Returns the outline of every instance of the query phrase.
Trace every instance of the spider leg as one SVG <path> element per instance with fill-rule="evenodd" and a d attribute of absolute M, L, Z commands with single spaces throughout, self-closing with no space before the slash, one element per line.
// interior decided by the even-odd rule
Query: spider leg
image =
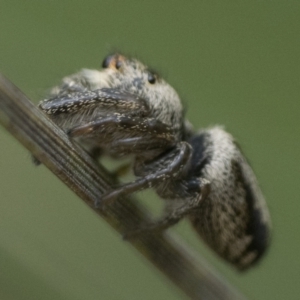
<path fill-rule="evenodd" d="M 157 232 L 162 231 L 174 225 L 180 221 L 184 217 L 189 214 L 198 209 L 200 203 L 205 200 L 210 192 L 210 182 L 204 178 L 200 178 L 200 188 L 201 192 L 196 194 L 192 197 L 187 200 L 184 204 L 170 211 L 168 211 L 166 215 L 161 219 L 155 222 L 147 224 L 143 226 L 128 232 L 124 234 L 124 239 L 128 239 L 133 238 L 138 235 L 153 232 Z"/>
<path fill-rule="evenodd" d="M 127 195 L 137 191 L 140 191 L 144 189 L 153 187 L 156 184 L 174 177 L 178 176 L 182 171 L 187 164 L 190 159 L 192 151 L 191 147 L 188 143 L 184 142 L 180 142 L 177 146 L 165 155 L 159 158 L 162 162 L 163 167 L 156 169 L 143 177 L 139 178 L 132 182 L 123 185 L 113 190 L 103 194 L 100 200 L 94 205 L 101 206 L 105 205 L 121 196 Z M 174 158 L 174 153 L 179 152 Z M 154 164 L 157 165 L 157 159 Z M 166 161 L 169 162 L 166 167 Z"/>
<path fill-rule="evenodd" d="M 169 139 L 168 139 L 157 136 L 147 135 L 149 136 L 143 136 L 131 138 L 126 138 L 115 141 L 112 144 L 110 150 L 111 153 L 119 153 L 119 152 L 131 154 L 137 153 L 138 154 L 142 152 L 143 151 L 152 151 L 150 150 L 156 151 L 162 149 L 166 149 L 171 147 L 174 146 L 175 142 L 175 137 L 171 135 Z"/>
<path fill-rule="evenodd" d="M 111 108 L 115 110 L 122 110 L 125 112 L 133 114 L 134 113 L 146 116 L 149 114 L 149 108 L 145 100 L 131 93 L 116 89 L 110 88 L 104 88 L 92 91 L 87 91 L 75 92 L 61 95 L 51 99 L 47 99 L 39 103 L 39 107 L 49 115 L 57 115 L 63 113 L 68 113 L 75 112 L 82 108 L 86 108 L 94 106 L 101 108 Z"/>
<path fill-rule="evenodd" d="M 149 134 L 156 136 L 162 140 L 168 141 L 173 143 L 175 142 L 175 138 L 171 128 L 165 124 L 158 120 L 153 118 L 146 118 L 129 116 L 124 114 L 114 114 L 107 117 L 100 118 L 86 124 L 74 127 L 67 132 L 72 137 L 76 137 L 85 136 L 88 134 L 101 134 L 101 131 L 108 128 L 118 130 L 131 130 L 138 133 L 138 132 L 142 133 Z M 122 144 L 120 141 L 117 141 L 111 146 L 116 147 Z M 141 138 L 139 143 L 144 143 Z M 123 145 L 127 143 L 123 140 Z M 134 140 L 132 140 L 132 144 L 134 144 Z M 127 144 L 130 143 L 128 140 Z M 149 139 L 148 143 L 151 141 Z"/>

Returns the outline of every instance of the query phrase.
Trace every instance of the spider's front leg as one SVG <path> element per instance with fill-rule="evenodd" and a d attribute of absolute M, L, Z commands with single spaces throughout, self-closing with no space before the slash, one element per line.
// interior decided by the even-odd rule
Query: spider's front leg
<path fill-rule="evenodd" d="M 153 118 L 141 117 L 115 113 L 109 116 L 99 118 L 93 121 L 80 126 L 76 126 L 69 130 L 68 133 L 71 137 L 99 137 L 105 139 L 105 136 L 109 131 L 113 133 L 119 132 L 123 136 L 125 131 L 126 133 L 124 138 L 113 139 L 110 145 L 109 153 L 128 153 L 132 154 L 155 149 L 166 149 L 175 145 L 177 141 L 177 137 L 175 132 L 170 127 L 158 120 Z"/>
<path fill-rule="evenodd" d="M 39 106 L 43 111 L 49 115 L 67 114 L 76 112 L 82 109 L 94 108 L 120 110 L 131 114 L 136 113 L 144 116 L 149 114 L 149 107 L 145 100 L 131 93 L 114 88 L 104 88 L 92 91 L 87 90 L 78 92 L 74 92 L 58 96 L 51 99 L 47 99 L 40 102 Z"/>
<path fill-rule="evenodd" d="M 98 202 L 94 204 L 98 207 L 104 206 L 118 198 L 118 197 L 127 195 L 144 189 L 153 187 L 158 184 L 179 176 L 183 173 L 190 160 L 192 152 L 191 146 L 185 142 L 181 142 L 176 145 L 176 147 L 169 151 L 164 155 L 157 159 L 152 162 L 147 163 L 147 167 L 150 171 L 152 165 L 156 167 L 151 172 L 140 178 L 132 182 L 123 185 L 102 195 Z"/>

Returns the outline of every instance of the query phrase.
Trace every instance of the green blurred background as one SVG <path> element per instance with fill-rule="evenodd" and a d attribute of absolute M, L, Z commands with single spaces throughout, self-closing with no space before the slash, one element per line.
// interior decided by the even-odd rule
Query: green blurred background
<path fill-rule="evenodd" d="M 191 230 L 188 223 L 183 222 L 175 228 L 195 249 L 203 254 L 223 275 L 251 299 L 299 299 L 300 253 L 299 228 L 300 205 L 299 196 L 299 105 L 300 1 L 236 1 L 226 4 L 222 1 L 87 1 L 20 1 L 0 1 L 0 70 L 36 102 L 44 96 L 46 91 L 63 77 L 82 68 L 99 68 L 103 58 L 107 53 L 117 50 L 136 56 L 159 71 L 179 92 L 188 109 L 188 117 L 197 128 L 222 123 L 237 138 L 253 165 L 268 202 L 274 226 L 271 249 L 259 265 L 243 275 L 237 273 L 207 250 Z M 28 152 L 4 130 L 0 129 L 0 299 L 185 299 L 184 295 L 171 284 L 114 232 L 43 166 L 37 168 L 32 165 Z M 155 206 L 161 202 L 155 198 Z"/>

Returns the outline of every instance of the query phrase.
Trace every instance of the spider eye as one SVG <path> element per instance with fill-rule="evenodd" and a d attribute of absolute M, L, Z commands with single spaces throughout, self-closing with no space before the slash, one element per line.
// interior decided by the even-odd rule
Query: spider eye
<path fill-rule="evenodd" d="M 120 69 L 120 68 L 122 64 L 123 59 L 124 61 L 124 57 L 117 54 L 113 54 L 115 55 L 110 55 L 105 58 L 102 63 L 102 67 L 105 68 L 113 68 Z"/>
<path fill-rule="evenodd" d="M 148 73 L 148 82 L 151 84 L 155 84 L 156 80 L 156 76 L 154 74 L 150 73 Z"/>
<path fill-rule="evenodd" d="M 115 55 L 111 55 L 107 56 L 103 61 L 102 64 L 102 68 L 108 68 L 114 56 Z"/>
<path fill-rule="evenodd" d="M 119 60 L 117 60 L 115 65 L 116 69 L 120 69 L 122 64 L 123 63 Z"/>

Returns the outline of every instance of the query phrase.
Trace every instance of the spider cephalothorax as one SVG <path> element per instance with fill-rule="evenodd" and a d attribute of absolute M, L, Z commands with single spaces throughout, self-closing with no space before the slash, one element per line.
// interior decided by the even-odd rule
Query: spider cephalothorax
<path fill-rule="evenodd" d="M 138 179 L 99 196 L 98 206 L 105 205 L 122 195 L 129 194 L 143 189 L 153 187 L 166 204 L 165 217 L 159 221 L 127 234 L 128 237 L 151 230 L 163 230 L 176 223 L 184 216 L 188 216 L 194 228 L 208 245 L 223 258 L 240 269 L 245 269 L 257 262 L 267 248 L 270 228 L 269 215 L 262 195 L 253 172 L 232 136 L 220 127 L 213 127 L 194 133 L 189 124 L 184 118 L 182 105 L 179 97 L 172 87 L 137 60 L 117 54 L 106 57 L 102 70 L 83 70 L 76 74 L 65 78 L 60 86 L 53 89 L 50 98 L 41 102 L 39 107 L 46 113 L 73 138 L 77 138 L 114 156 L 134 155 L 134 172 Z"/>
<path fill-rule="evenodd" d="M 102 70 L 95 70 L 83 69 L 78 73 L 65 78 L 60 86 L 53 88 L 49 99 L 42 101 L 39 106 L 61 127 L 69 132 L 71 136 L 79 138 L 111 153 L 120 155 L 135 152 L 145 155 L 144 151 L 155 149 L 155 153 L 162 152 L 158 149 L 172 146 L 182 139 L 183 117 L 183 110 L 180 99 L 173 88 L 137 60 L 129 58 L 116 54 L 107 57 L 104 61 Z"/>

